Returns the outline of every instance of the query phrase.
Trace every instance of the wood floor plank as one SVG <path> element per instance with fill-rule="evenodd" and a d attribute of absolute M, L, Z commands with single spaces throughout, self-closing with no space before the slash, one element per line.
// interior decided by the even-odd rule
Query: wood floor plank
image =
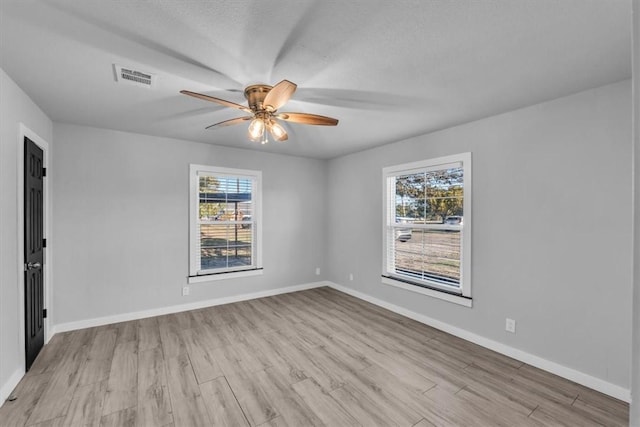
<path fill-rule="evenodd" d="M 312 350 L 320 346 L 330 343 L 330 335 L 320 335 L 314 330 L 309 328 L 306 323 L 302 322 L 283 326 L 274 332 L 284 337 L 288 340 L 297 340 L 308 349 Z M 267 334 L 269 337 L 271 334 Z"/>
<path fill-rule="evenodd" d="M 358 370 L 370 365 L 370 361 L 365 356 L 372 351 L 372 347 L 364 344 L 355 337 L 343 332 L 329 331 L 323 331 L 323 324 L 312 324 L 305 322 L 298 325 L 299 330 L 298 334 L 312 336 L 317 343 L 317 346 L 322 346 L 330 349 L 342 359 L 350 366 L 358 366 Z"/>
<path fill-rule="evenodd" d="M 197 381 L 187 354 L 182 354 L 177 357 L 166 359 L 166 366 L 167 380 L 174 422 L 175 426 L 203 426 L 210 425 L 211 421 L 209 417 Z"/>
<path fill-rule="evenodd" d="M 79 385 L 74 392 L 72 400 L 66 416 L 64 420 L 64 425 L 73 426 L 99 426 L 101 421 L 103 406 L 103 401 L 106 393 L 108 379 L 100 382 L 83 385 Z"/>
<path fill-rule="evenodd" d="M 138 325 L 138 351 L 140 352 L 162 346 L 161 345 L 161 341 L 158 321 L 156 317 L 152 317 L 148 318 L 140 319 Z"/>
<path fill-rule="evenodd" d="M 49 343 L 45 346 L 37 357 L 30 369 L 27 375 L 38 375 L 47 372 L 51 372 L 55 370 L 62 361 L 68 349 L 70 343 L 73 336 L 73 332 L 66 332 L 64 333 L 55 334 L 51 339 Z"/>
<path fill-rule="evenodd" d="M 264 369 L 269 366 L 264 364 L 261 359 L 251 352 L 250 348 L 243 343 L 215 348 L 211 352 L 212 357 L 225 375 L 229 375 L 242 372 L 249 373 Z"/>
<path fill-rule="evenodd" d="M 581 386 L 558 376 L 534 367 L 530 365 L 523 364 L 517 371 L 518 376 L 546 386 L 551 387 L 560 391 L 569 398 L 573 400 L 578 397 Z"/>
<path fill-rule="evenodd" d="M 119 323 L 114 325 L 117 330 L 117 340 L 116 344 L 119 344 L 131 341 L 138 341 L 138 328 L 139 320 L 133 320 Z"/>
<path fill-rule="evenodd" d="M 29 372 L 16 387 L 17 400 L 0 406 L 0 425 L 50 427 L 84 425 L 126 425 L 174 427 L 221 425 L 306 426 L 342 425 L 447 426 L 626 426 L 630 406 L 620 401 L 400 315 L 332 289 L 321 288 L 58 334 L 45 346 Z"/>
<path fill-rule="evenodd" d="M 577 398 L 572 405 L 572 410 L 576 411 L 577 413 L 605 426 L 615 427 L 626 426 L 629 420 L 620 413 L 616 411 L 606 411 L 602 409 L 591 405 Z"/>
<path fill-rule="evenodd" d="M 41 423 L 31 425 L 28 427 L 68 427 L 68 424 L 66 424 L 65 417 L 60 417 L 53 419 L 41 422 Z"/>
<path fill-rule="evenodd" d="M 424 415 L 425 419 L 435 424 L 456 425 L 473 425 L 490 427 L 505 426 L 499 419 L 492 414 L 488 414 L 484 411 L 475 406 L 469 404 L 463 400 L 456 394 L 452 393 L 447 390 L 435 387 L 424 394 L 428 401 L 433 403 L 423 405 L 421 411 Z"/>
<path fill-rule="evenodd" d="M 324 391 L 320 386 L 311 379 L 307 379 L 292 385 L 293 389 L 297 392 L 305 403 L 326 426 L 356 426 L 361 424 L 339 405 L 335 399 Z"/>
<path fill-rule="evenodd" d="M 628 413 L 629 409 L 629 404 L 625 402 L 601 393 L 583 386 L 580 386 L 578 400 L 597 408 L 601 409 L 606 412 L 610 411 L 615 414 L 621 417 Z"/>
<path fill-rule="evenodd" d="M 217 348 L 239 343 L 241 341 L 235 339 L 233 332 L 228 326 L 227 324 L 220 324 L 214 327 L 212 326 L 206 327 L 206 332 L 208 336 L 208 341 L 212 348 Z"/>
<path fill-rule="evenodd" d="M 256 426 L 264 423 L 278 416 L 279 416 L 271 397 L 268 392 L 258 383 L 254 379 L 256 373 L 248 373 L 244 371 L 240 371 L 236 373 L 226 375 L 226 378 L 243 412 L 251 426 Z"/>
<path fill-rule="evenodd" d="M 220 328 L 222 332 L 226 334 L 227 338 L 235 345 L 240 344 L 250 346 L 258 339 L 262 336 L 271 331 L 261 332 L 244 321 L 237 322 L 228 324 Z"/>
<path fill-rule="evenodd" d="M 227 426 L 231 427 L 240 426 L 249 426 L 248 422 L 239 405 L 225 377 L 219 377 L 210 381 L 200 384 L 200 388 L 203 400 L 208 411 L 209 416 L 213 425 L 218 426 Z"/>
<path fill-rule="evenodd" d="M 532 420 L 540 422 L 544 425 L 553 426 L 562 426 L 571 427 L 580 426 L 589 427 L 603 425 L 589 417 L 586 417 L 578 413 L 569 405 L 560 404 L 549 402 L 547 402 L 537 407 L 530 416 Z"/>
<path fill-rule="evenodd" d="M 425 419 L 423 419 L 417 423 L 412 426 L 415 427 L 431 427 L 436 425 L 431 423 Z"/>
<path fill-rule="evenodd" d="M 121 343 L 117 344 L 114 351 L 108 383 L 103 408 L 103 415 L 129 408 L 136 405 L 137 401 L 138 354 L 138 343 L 134 341 L 123 340 Z"/>
<path fill-rule="evenodd" d="M 214 359 L 213 352 L 215 348 L 204 328 L 198 327 L 194 329 L 187 329 L 183 331 L 183 339 L 198 383 L 203 383 L 217 378 L 224 375 L 221 368 Z"/>
<path fill-rule="evenodd" d="M 284 418 L 280 416 L 279 416 L 259 425 L 259 427 L 298 427 L 295 425 L 288 424 Z"/>
<path fill-rule="evenodd" d="M 269 333 L 263 340 L 264 347 L 267 348 L 265 355 L 268 359 L 270 366 L 279 372 L 289 385 L 307 378 L 302 365 L 297 362 L 295 356 L 285 348 L 277 344 L 272 337 L 274 333 Z"/>
<path fill-rule="evenodd" d="M 265 298 L 261 299 L 257 299 L 248 301 L 247 302 L 254 310 L 260 321 L 253 323 L 263 323 L 267 327 L 261 332 L 267 332 L 279 329 L 281 327 L 289 323 L 288 319 L 283 315 L 277 311 L 271 306 L 265 303 Z"/>
<path fill-rule="evenodd" d="M 277 299 L 290 308 L 294 312 L 296 317 L 298 318 L 298 322 L 303 321 L 317 322 L 317 317 L 314 313 L 310 312 L 303 302 L 301 302 L 296 296 L 294 292 L 290 294 L 283 294 L 278 296 Z"/>
<path fill-rule="evenodd" d="M 31 374 L 27 375 L 21 380 L 12 393 L 17 399 L 13 401 L 6 401 L 0 409 L 0 420 L 10 426 L 21 426 L 25 425 L 33 410 L 46 388 L 54 372 L 50 371 L 40 374 Z"/>
<path fill-rule="evenodd" d="M 274 330 L 273 324 L 273 317 L 267 312 L 259 311 L 251 301 L 246 301 L 236 304 L 236 313 L 239 319 L 239 324 L 243 325 L 249 329 L 258 333 L 265 333 Z"/>
<path fill-rule="evenodd" d="M 105 415 L 101 418 L 100 427 L 135 427 L 136 419 L 136 408 L 132 407 L 119 411 L 115 412 Z"/>
<path fill-rule="evenodd" d="M 159 329 L 162 347 L 165 358 L 174 358 L 187 355 L 187 352 L 182 335 L 182 330 L 177 322 L 171 319 L 175 319 L 174 317 L 162 316 L 158 319 Z"/>
<path fill-rule="evenodd" d="M 179 312 L 168 315 L 169 321 L 177 324 L 180 329 L 190 329 L 194 328 L 198 325 L 191 311 L 182 311 L 184 312 Z"/>
<path fill-rule="evenodd" d="M 355 378 L 349 382 L 360 391 L 374 391 L 374 395 L 366 394 L 380 404 L 380 397 L 385 401 L 385 405 L 389 405 L 387 411 L 393 414 L 395 419 L 402 419 L 404 423 L 408 422 L 412 424 L 417 422 L 422 418 L 431 414 L 424 409 L 429 403 L 419 389 L 413 388 L 392 375 L 387 371 L 376 366 L 373 366 L 364 370 L 353 372 Z M 440 423 L 444 420 L 437 417 L 428 417 L 429 420 L 439 419 Z"/>
<path fill-rule="evenodd" d="M 91 329 L 84 329 L 73 332 L 66 351 L 48 383 L 44 392 L 38 400 L 33 411 L 27 421 L 27 424 L 35 424 L 52 419 L 66 416 L 67 411 L 72 399 L 73 393 L 79 381 L 79 375 L 82 365 L 86 361 L 88 351 L 92 344 L 95 334 L 95 330 Z"/>
<path fill-rule="evenodd" d="M 403 363 L 415 370 L 422 377 L 436 384 L 441 388 L 448 389 L 452 394 L 466 386 L 467 382 L 463 371 L 448 364 L 443 363 L 438 360 L 429 359 L 429 357 L 417 358 L 410 354 L 398 354 L 392 356 L 396 357 Z"/>
<path fill-rule="evenodd" d="M 97 332 L 90 350 L 86 361 L 83 365 L 80 373 L 79 384 L 82 385 L 97 383 L 109 378 L 112 359 L 115 348 L 117 333 L 117 329 L 105 329 Z"/>
<path fill-rule="evenodd" d="M 346 380 L 339 370 L 334 369 L 335 365 L 331 363 L 330 358 L 324 353 L 317 350 L 311 350 L 305 347 L 298 342 L 292 340 L 290 347 L 286 347 L 288 353 L 294 354 L 298 356 L 297 364 L 302 367 L 303 371 L 307 377 L 312 378 L 319 384 L 321 388 L 327 392 L 343 386 Z M 285 346 L 285 340 L 277 341 L 281 345 Z"/>
<path fill-rule="evenodd" d="M 324 424 L 304 402 L 287 382 L 285 377 L 277 370 L 272 367 L 255 373 L 255 380 L 268 395 L 277 411 L 282 422 L 292 426 L 320 426 Z"/>
<path fill-rule="evenodd" d="M 219 318 L 222 323 L 225 324 L 237 323 L 239 319 L 238 320 L 238 315 L 236 312 L 236 308 L 234 304 L 225 304 L 223 305 L 219 305 L 214 308 L 213 312 L 216 317 Z"/>
<path fill-rule="evenodd" d="M 377 405 L 372 399 L 349 384 L 343 386 L 334 390 L 329 393 L 344 409 L 364 426 L 387 426 L 396 425 L 401 426 L 397 419 L 392 418 L 385 410 Z M 408 423 L 404 425 L 410 426 L 413 425 Z"/>
<path fill-rule="evenodd" d="M 535 423 L 528 418 L 532 411 L 510 410 L 504 410 L 510 407 L 505 405 L 504 399 L 495 400 L 469 387 L 466 387 L 456 393 L 456 397 L 466 403 L 468 407 L 474 406 L 479 411 L 491 418 L 496 425 L 502 425 L 506 427 L 510 427 L 515 425 L 522 426 L 526 426 Z"/>
<path fill-rule="evenodd" d="M 161 347 L 155 347 L 150 349 L 138 352 L 138 392 L 137 401 L 136 424 L 139 426 L 165 426 L 173 423 L 173 418 L 166 377 L 164 358 Z"/>
<path fill-rule="evenodd" d="M 284 301 L 277 296 L 275 297 L 269 297 L 260 299 L 261 303 L 270 308 L 279 316 L 285 320 L 284 324 L 287 325 L 296 324 L 294 323 L 300 322 L 300 318 L 290 306 Z"/>
<path fill-rule="evenodd" d="M 571 405 L 578 396 L 577 388 L 574 388 L 574 384 L 566 379 L 567 384 L 562 387 L 557 388 L 552 385 L 556 382 L 548 377 L 537 374 L 528 374 L 526 369 L 515 375 L 509 375 L 511 380 L 510 384 L 529 391 L 534 395 L 533 400 L 539 404 L 545 403 L 549 401 L 562 405 Z M 497 375 L 493 370 L 489 370 L 491 375 Z"/>
<path fill-rule="evenodd" d="M 533 398 L 531 400 L 529 393 L 524 393 L 516 387 L 497 379 L 493 376 L 484 376 L 479 379 L 474 376 L 472 372 L 466 371 L 465 382 L 468 384 L 463 388 L 478 394 L 495 402 L 500 402 L 501 405 L 528 417 L 538 405 Z"/>

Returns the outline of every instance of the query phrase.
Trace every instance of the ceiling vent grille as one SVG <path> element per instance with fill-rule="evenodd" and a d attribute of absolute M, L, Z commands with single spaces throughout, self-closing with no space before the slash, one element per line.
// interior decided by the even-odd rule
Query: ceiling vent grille
<path fill-rule="evenodd" d="M 134 85 L 137 86 L 149 88 L 154 88 L 157 79 L 156 75 L 131 68 L 127 68 L 116 64 L 114 64 L 114 68 L 116 77 L 116 82 Z"/>

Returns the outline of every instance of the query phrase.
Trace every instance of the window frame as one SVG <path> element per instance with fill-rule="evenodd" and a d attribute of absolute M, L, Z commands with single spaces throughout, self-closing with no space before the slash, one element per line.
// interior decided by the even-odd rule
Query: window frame
<path fill-rule="evenodd" d="M 188 283 L 193 283 L 250 276 L 262 274 L 262 171 L 195 164 L 190 164 L 189 174 L 189 268 Z M 247 266 L 205 270 L 201 270 L 199 252 L 200 248 L 199 221 L 199 204 L 200 200 L 199 183 L 199 178 L 202 173 L 210 175 L 248 179 L 252 180 L 252 188 L 251 201 L 253 205 L 252 214 L 252 222 L 255 227 L 254 238 L 252 242 L 252 264 Z M 240 220 L 238 224 L 247 223 Z"/>
<path fill-rule="evenodd" d="M 383 242 L 382 249 L 382 283 L 470 307 L 472 306 L 471 266 L 472 204 L 472 171 L 471 152 L 457 154 L 385 167 L 382 171 L 383 212 L 382 231 Z M 393 261 L 387 257 L 393 256 L 393 247 L 395 240 L 395 232 L 391 233 L 394 228 L 401 228 L 395 223 L 396 217 L 395 187 L 390 189 L 390 178 L 433 170 L 444 170 L 447 166 L 461 163 L 463 172 L 463 224 L 458 226 L 450 225 L 415 225 L 411 227 L 430 229 L 460 229 L 460 271 L 459 292 L 451 286 L 444 285 L 435 281 L 412 279 L 397 274 L 389 268 Z"/>

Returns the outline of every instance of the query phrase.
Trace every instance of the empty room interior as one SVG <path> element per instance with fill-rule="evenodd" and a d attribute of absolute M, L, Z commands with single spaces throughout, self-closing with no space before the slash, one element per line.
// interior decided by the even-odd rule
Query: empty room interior
<path fill-rule="evenodd" d="M 0 5 L 0 426 L 491 426 L 640 426 L 640 179 L 640 87 L 640 0 L 270 1 L 197 1 L 1 0 Z"/>

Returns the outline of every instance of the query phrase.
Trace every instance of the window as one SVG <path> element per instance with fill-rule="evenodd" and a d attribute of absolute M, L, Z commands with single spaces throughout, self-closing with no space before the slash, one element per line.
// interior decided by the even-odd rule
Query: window
<path fill-rule="evenodd" d="M 261 172 L 257 171 L 223 168 L 199 165 L 190 165 L 190 283 L 195 282 L 255 274 L 259 274 L 261 267 Z"/>
<path fill-rule="evenodd" d="M 383 168 L 384 189 L 384 225 L 383 282 L 411 290 L 470 306 L 471 289 L 470 276 L 471 247 L 471 152 L 457 155 Z"/>

